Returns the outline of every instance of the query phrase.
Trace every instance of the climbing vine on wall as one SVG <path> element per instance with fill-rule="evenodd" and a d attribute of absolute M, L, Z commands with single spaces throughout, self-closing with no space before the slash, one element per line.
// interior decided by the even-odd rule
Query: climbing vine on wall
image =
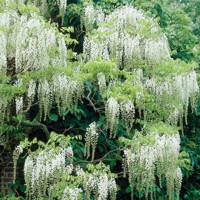
<path fill-rule="evenodd" d="M 132 200 L 136 197 L 155 199 L 157 188 L 166 188 L 165 197 L 170 200 L 179 199 L 182 181 L 182 174 L 179 155 L 180 151 L 180 134 L 183 130 L 183 123 L 187 124 L 188 106 L 195 112 L 199 89 L 195 70 L 197 66 L 195 63 L 189 63 L 171 58 L 171 53 L 167 38 L 159 26 L 156 20 L 151 18 L 141 11 L 129 5 L 119 7 L 109 13 L 99 6 L 89 3 L 84 8 L 81 14 L 81 25 L 85 32 L 82 55 L 67 49 L 67 44 L 78 43 L 75 39 L 70 38 L 69 33 L 73 33 L 73 28 L 60 28 L 56 24 L 45 21 L 41 14 L 46 13 L 50 6 L 55 6 L 59 10 L 58 15 L 64 21 L 64 15 L 67 8 L 66 1 L 10 1 L 1 1 L 0 20 L 0 75 L 0 102 L 1 128 L 6 123 L 20 127 L 29 127 L 33 129 L 21 130 L 28 134 L 34 130 L 45 134 L 46 139 L 38 137 L 31 141 L 31 135 L 19 143 L 13 153 L 14 166 L 15 170 L 19 158 L 24 158 L 24 177 L 27 199 L 40 199 L 45 198 L 56 199 L 119 199 L 120 184 L 118 180 L 123 178 L 128 180 Z M 27 119 L 27 113 L 34 112 L 33 116 Z M 15 172 L 14 182 L 17 178 Z"/>

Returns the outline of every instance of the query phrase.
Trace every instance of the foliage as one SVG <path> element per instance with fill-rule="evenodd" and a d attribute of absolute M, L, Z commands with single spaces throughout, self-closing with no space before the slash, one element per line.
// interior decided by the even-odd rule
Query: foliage
<path fill-rule="evenodd" d="M 18 161 L 22 162 L 24 166 L 24 178 L 26 189 L 24 196 L 28 199 L 114 199 L 157 198 L 164 199 L 178 199 L 183 177 L 183 199 L 194 198 L 199 196 L 198 184 L 184 184 L 192 178 L 198 175 L 198 149 L 198 129 L 192 130 L 190 123 L 198 119 L 191 112 L 198 113 L 196 106 L 199 89 L 195 70 L 197 66 L 196 62 L 186 63 L 190 61 L 198 61 L 196 29 L 191 24 L 196 22 L 194 18 L 198 14 L 192 14 L 190 6 L 179 10 L 178 6 L 187 5 L 180 3 L 174 4 L 169 1 L 122 1 L 115 0 L 93 1 L 69 1 L 66 8 L 66 1 L 35 1 L 1 1 L 0 15 L 2 19 L 0 29 L 1 58 L 0 62 L 1 78 L 0 85 L 1 141 L 0 145 L 4 151 L 12 152 L 15 169 Z M 179 131 L 185 129 L 187 135 L 183 137 L 180 145 Z M 58 22 L 58 25 L 46 22 L 40 13 L 47 19 L 51 18 L 51 22 Z M 194 132 L 191 137 L 187 136 L 191 130 Z M 142 11 L 133 7 L 145 10 L 146 14 Z M 192 18 L 188 17 L 185 12 L 189 13 Z M 189 124 L 187 118 L 189 112 Z"/>
<path fill-rule="evenodd" d="M 156 0 L 146 1 L 136 0 L 131 4 L 142 9 L 148 12 L 152 16 L 158 19 L 160 25 L 164 30 L 169 41 L 170 47 L 172 51 L 172 58 L 179 58 L 182 60 L 189 61 L 194 60 L 198 61 L 199 52 L 195 50 L 197 48 L 198 42 L 197 34 L 194 34 L 193 29 L 199 26 L 194 25 L 192 20 L 184 10 L 188 10 L 191 5 L 193 5 L 195 9 L 198 8 L 198 5 L 194 5 L 195 3 L 188 6 L 188 5 L 181 3 L 185 1 L 176 2 L 168 0 L 169 1 L 154 1 Z"/>

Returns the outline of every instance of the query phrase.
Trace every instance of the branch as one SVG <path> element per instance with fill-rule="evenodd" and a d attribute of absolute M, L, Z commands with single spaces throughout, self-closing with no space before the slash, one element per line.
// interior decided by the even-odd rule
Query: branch
<path fill-rule="evenodd" d="M 47 138 L 48 140 L 50 136 L 50 134 L 46 126 L 45 125 L 38 122 L 23 121 L 17 121 L 15 118 L 15 122 L 16 121 L 20 124 L 30 127 L 35 127 L 39 128 L 43 130 Z"/>
<path fill-rule="evenodd" d="M 33 104 L 29 103 L 26 109 L 26 110 L 23 111 L 23 113 L 27 113 L 31 107 L 37 105 L 39 103 L 37 102 Z"/>
<path fill-rule="evenodd" d="M 109 146 L 112 146 L 117 149 L 122 150 L 120 149 L 115 145 L 111 144 L 108 140 L 105 134 L 101 128 L 98 128 L 98 130 L 102 133 L 105 138 L 106 141 Z"/>
<path fill-rule="evenodd" d="M 92 106 L 95 112 L 98 112 L 100 114 L 101 109 L 100 108 L 96 108 L 95 105 L 90 98 L 90 97 L 92 93 L 91 89 L 89 88 L 88 87 L 89 92 L 87 96 L 84 95 L 84 96 L 89 102 L 88 106 L 89 105 Z"/>
<path fill-rule="evenodd" d="M 105 160 L 106 157 L 110 154 L 116 151 L 123 151 L 123 149 L 118 149 L 120 148 L 116 149 L 115 149 L 108 152 L 102 157 L 98 159 L 94 160 L 94 162 L 98 162 L 104 160 Z M 107 159 L 106 158 L 106 160 L 107 160 Z M 109 160 L 110 160 L 110 159 L 109 158 Z"/>
<path fill-rule="evenodd" d="M 123 149 L 118 149 L 120 148 L 116 149 L 115 149 L 108 152 L 102 157 L 93 161 L 81 160 L 78 161 L 74 163 L 75 165 L 81 163 L 96 163 L 102 161 L 106 161 L 117 160 L 115 159 L 110 159 L 106 158 L 108 155 L 116 151 L 123 151 Z"/>
<path fill-rule="evenodd" d="M 95 111 L 95 112 L 99 112 L 98 111 L 94 104 L 91 100 L 90 97 L 92 93 L 93 92 L 89 89 L 91 88 L 88 88 L 89 92 L 87 96 L 84 95 L 84 97 L 88 100 L 90 104 L 88 105 L 91 105 Z"/>

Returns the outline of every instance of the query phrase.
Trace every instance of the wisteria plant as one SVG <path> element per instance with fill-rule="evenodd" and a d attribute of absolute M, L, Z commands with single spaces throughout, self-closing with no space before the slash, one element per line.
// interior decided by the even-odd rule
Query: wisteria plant
<path fill-rule="evenodd" d="M 19 1 L 6 0 L 0 2 L 0 118 L 2 131 L 6 124 L 14 126 L 28 134 L 25 140 L 19 143 L 13 153 L 14 167 L 16 171 L 17 161 L 21 155 L 25 159 L 23 170 L 27 199 L 50 199 L 73 200 L 85 199 L 89 200 L 124 199 L 119 192 L 123 186 L 120 182 L 128 180 L 129 199 L 157 199 L 157 191 L 166 188 L 162 198 L 172 200 L 179 199 L 182 181 L 180 150 L 180 135 L 183 131 L 183 123 L 187 124 L 188 106 L 195 112 L 199 89 L 195 70 L 196 64 L 172 59 L 167 37 L 160 28 L 156 20 L 149 17 L 139 10 L 129 5 L 122 6 L 109 13 L 91 3 L 85 6 L 81 14 L 81 26 L 85 33 L 81 54 L 70 49 L 72 43 L 77 43 L 76 39 L 71 39 L 68 33 L 73 32 L 73 28 L 61 28 L 67 6 L 66 0 L 52 1 Z M 59 11 L 57 17 L 62 19 L 59 26 L 51 21 L 46 21 L 50 6 L 55 6 Z M 37 138 L 31 141 L 37 131 Z M 15 170 L 14 177 L 14 183 L 17 177 Z"/>

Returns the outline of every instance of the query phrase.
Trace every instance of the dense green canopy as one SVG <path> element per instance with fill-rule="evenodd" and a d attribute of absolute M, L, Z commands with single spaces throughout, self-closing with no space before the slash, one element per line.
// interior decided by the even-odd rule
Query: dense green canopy
<path fill-rule="evenodd" d="M 179 3 L 167 1 L 163 4 L 145 1 L 88 1 L 68 2 L 64 0 L 39 1 L 7 0 L 0 0 L 0 121 L 0 155 L 3 162 L 3 152 L 11 152 L 14 163 L 14 170 L 13 185 L 19 188 L 24 185 L 26 189 L 22 195 L 28 199 L 65 199 L 69 200 L 90 199 L 100 200 L 113 199 L 167 199 L 172 200 L 179 199 L 182 183 L 184 188 L 185 171 L 192 171 L 186 146 L 181 146 L 181 135 L 184 142 L 184 128 L 188 133 L 188 115 L 198 113 L 197 105 L 199 89 L 196 71 L 198 67 L 198 36 L 192 26 L 197 22 L 185 14 L 184 10 L 190 10 L 186 3 Z M 16 170 L 18 159 L 23 169 L 24 182 L 19 182 Z M 184 36 L 187 32 L 192 36 L 191 41 L 184 43 Z M 4 180 L 5 165 L 2 165 L 2 180 Z M 179 31 L 179 19 L 182 19 L 182 27 Z M 193 194 L 192 198 L 197 198 L 198 189 L 197 194 Z M 5 196 L 4 186 L 1 195 Z M 191 17 L 198 15 L 190 13 Z M 183 195 L 186 200 L 188 195 Z M 178 36 L 179 40 L 175 41 Z"/>

